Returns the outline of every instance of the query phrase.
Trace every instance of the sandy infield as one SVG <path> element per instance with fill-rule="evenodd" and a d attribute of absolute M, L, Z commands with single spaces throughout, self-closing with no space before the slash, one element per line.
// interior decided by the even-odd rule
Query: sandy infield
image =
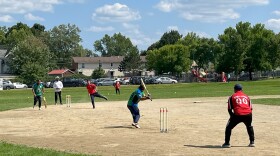
<path fill-rule="evenodd" d="M 121 101 L 113 102 L 109 101 L 96 103 L 96 108 L 94 111 L 89 103 L 72 104 L 71 108 L 67 108 L 66 105 L 51 105 L 46 109 L 41 110 L 29 108 L 0 112 L 0 139 L 9 142 L 17 144 L 23 144 L 34 147 L 48 148 L 62 151 L 75 152 L 89 154 L 98 154 L 106 156 L 137 156 L 161 156 L 206 155 L 262 155 L 260 156 L 280 155 L 280 149 L 279 145 L 280 139 L 280 119 L 279 114 L 280 110 L 280 106 L 254 105 L 253 116 L 253 124 L 255 132 L 255 148 L 247 147 L 249 141 L 245 125 L 240 123 L 232 132 L 231 141 L 232 148 L 228 149 L 219 148 L 224 141 L 224 132 L 227 121 L 229 117 L 227 110 L 227 97 L 216 97 L 214 98 L 197 98 L 175 99 L 155 99 L 152 101 L 142 101 L 139 105 L 141 116 L 140 123 L 141 129 L 136 129 L 131 126 L 132 118 L 126 106 L 126 101 Z M 169 111 L 168 115 L 169 133 L 159 133 L 159 113 L 160 107 L 167 107 Z M 251 98 L 275 97 L 279 98 L 280 96 L 251 96 Z"/>

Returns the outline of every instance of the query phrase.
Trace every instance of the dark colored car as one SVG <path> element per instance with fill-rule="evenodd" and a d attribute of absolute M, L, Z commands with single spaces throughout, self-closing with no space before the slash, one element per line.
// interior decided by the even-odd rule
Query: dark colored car
<path fill-rule="evenodd" d="M 61 80 L 63 84 L 63 87 L 79 87 L 86 86 L 86 84 L 85 80 L 81 79 L 69 78 L 64 78 Z"/>

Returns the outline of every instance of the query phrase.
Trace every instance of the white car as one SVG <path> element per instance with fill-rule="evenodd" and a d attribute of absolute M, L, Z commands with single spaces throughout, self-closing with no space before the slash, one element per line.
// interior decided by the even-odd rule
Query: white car
<path fill-rule="evenodd" d="M 14 82 L 13 84 L 15 89 L 25 89 L 29 87 L 25 84 L 18 82 Z"/>

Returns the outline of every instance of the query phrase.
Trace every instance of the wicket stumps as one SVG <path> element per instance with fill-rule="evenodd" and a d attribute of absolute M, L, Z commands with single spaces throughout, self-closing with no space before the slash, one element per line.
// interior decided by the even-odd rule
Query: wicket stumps
<path fill-rule="evenodd" d="M 160 107 L 160 132 L 163 133 L 167 133 L 168 131 L 168 109 L 166 107 L 162 107 L 161 109 Z"/>
<path fill-rule="evenodd" d="M 67 107 L 70 107 L 71 103 L 71 95 L 66 95 L 66 103 Z"/>

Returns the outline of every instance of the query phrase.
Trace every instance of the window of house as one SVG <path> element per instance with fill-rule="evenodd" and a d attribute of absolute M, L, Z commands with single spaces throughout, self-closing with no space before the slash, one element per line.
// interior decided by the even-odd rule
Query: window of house
<path fill-rule="evenodd" d="M 85 68 L 85 64 L 83 62 L 82 64 L 82 68 Z"/>

